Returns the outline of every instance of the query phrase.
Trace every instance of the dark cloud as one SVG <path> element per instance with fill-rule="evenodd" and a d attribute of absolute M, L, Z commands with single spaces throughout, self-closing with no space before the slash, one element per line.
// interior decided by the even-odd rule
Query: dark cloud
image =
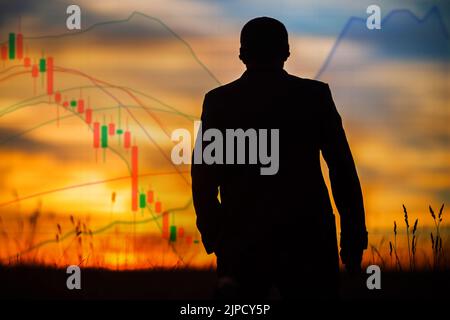
<path fill-rule="evenodd" d="M 434 131 L 429 129 L 423 128 L 412 128 L 408 133 L 408 137 L 402 140 L 405 144 L 413 147 L 417 149 L 422 150 L 425 152 L 429 149 L 433 149 L 437 147 L 441 148 L 444 150 L 449 148 L 450 144 L 450 134 L 446 131 Z"/>
<path fill-rule="evenodd" d="M 148 16 L 141 12 L 133 13 L 132 7 L 127 11 L 112 15 L 108 13 L 104 13 L 100 10 L 90 10 L 86 9 L 80 4 L 82 17 L 81 15 L 82 30 L 88 30 L 89 35 L 94 39 L 106 42 L 116 41 L 139 40 L 145 41 L 148 39 L 171 39 L 175 40 L 178 36 L 170 27 L 156 17 Z M 71 33 L 77 33 L 77 31 L 69 31 L 66 27 L 66 20 L 68 16 L 66 12 L 67 7 L 74 2 L 66 1 L 53 1 L 20 0 L 16 1 L 11 1 L 1 5 L 0 14 L 1 43 L 6 40 L 7 33 L 17 31 L 19 23 L 19 18 L 21 19 L 22 31 L 26 37 L 30 37 L 53 36 L 58 34 Z"/>
<path fill-rule="evenodd" d="M 0 27 L 2 30 L 9 29 L 12 31 L 16 31 L 19 24 L 19 20 L 22 19 L 22 27 L 27 26 L 27 19 L 34 18 L 38 18 L 42 26 L 49 26 L 58 23 L 65 22 L 65 9 L 67 6 L 62 2 L 56 1 L 52 1 L 18 0 L 12 1 L 3 1 L 0 7 Z"/>
<path fill-rule="evenodd" d="M 446 201 L 444 200 L 450 199 L 450 189 L 448 188 L 442 188 L 437 191 L 437 197 L 438 199 L 442 199 L 442 201 Z"/>
<path fill-rule="evenodd" d="M 365 19 L 355 19 L 350 25 L 343 37 L 342 40 L 358 42 L 362 46 L 373 48 L 375 58 L 385 57 L 402 59 L 413 58 L 450 61 L 449 32 L 445 25 L 439 9 L 435 8 L 428 12 L 424 18 L 420 19 L 409 11 L 405 10 L 394 11 L 384 19 L 380 30 L 368 30 Z"/>
<path fill-rule="evenodd" d="M 0 5 L 0 28 L 11 22 L 11 20 L 17 20 L 19 16 L 32 14 L 32 13 L 37 11 L 40 6 L 41 2 L 32 0 L 17 0 L 13 1 L 3 1 Z"/>
<path fill-rule="evenodd" d="M 36 140 L 24 135 L 22 131 L 12 128 L 0 127 L 0 151 L 20 151 L 24 153 L 36 154 L 37 153 L 45 153 L 50 152 L 56 155 L 61 158 L 65 158 L 65 154 L 61 148 L 55 145 Z"/>

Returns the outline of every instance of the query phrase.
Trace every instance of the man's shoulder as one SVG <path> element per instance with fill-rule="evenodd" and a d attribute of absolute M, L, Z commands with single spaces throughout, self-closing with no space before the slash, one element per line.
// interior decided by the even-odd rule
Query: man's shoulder
<path fill-rule="evenodd" d="M 215 97 L 229 94 L 232 91 L 234 91 L 239 87 L 240 79 L 237 79 L 231 82 L 220 86 L 213 89 L 208 92 L 207 92 L 205 96 L 209 98 L 213 98 Z"/>
<path fill-rule="evenodd" d="M 328 84 L 324 82 L 317 80 L 305 78 L 300 77 L 286 73 L 285 81 L 287 81 L 290 87 L 306 89 L 311 92 L 321 92 L 328 89 Z M 229 96 L 230 94 L 234 93 L 240 89 L 244 84 L 241 77 L 231 82 L 220 86 L 213 89 L 206 93 L 206 97 L 210 99 L 220 98 L 225 96 Z"/>
<path fill-rule="evenodd" d="M 287 76 L 289 81 L 292 85 L 315 90 L 324 90 L 328 88 L 328 84 L 324 82 L 317 80 L 306 78 L 299 77 L 294 75 L 288 74 Z"/>

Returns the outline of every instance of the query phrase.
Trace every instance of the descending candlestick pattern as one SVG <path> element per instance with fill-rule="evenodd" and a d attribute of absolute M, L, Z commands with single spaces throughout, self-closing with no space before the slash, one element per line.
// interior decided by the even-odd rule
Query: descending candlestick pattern
<path fill-rule="evenodd" d="M 102 125 L 101 130 L 101 144 L 102 148 L 107 148 L 108 146 L 108 129 L 106 125 Z"/>
<path fill-rule="evenodd" d="M 156 201 L 155 206 L 155 211 L 156 213 L 160 213 L 162 209 L 162 205 L 160 201 Z"/>
<path fill-rule="evenodd" d="M 129 149 L 131 146 L 131 133 L 129 131 L 125 131 L 124 138 L 124 148 Z"/>
<path fill-rule="evenodd" d="M 109 138 L 124 136 L 122 147 L 127 151 L 131 150 L 131 210 L 134 212 L 139 209 L 143 210 L 152 206 L 155 213 L 161 216 L 162 220 L 162 224 L 161 231 L 163 239 L 173 242 L 184 238 L 187 245 L 199 242 L 190 235 L 185 235 L 185 229 L 170 223 L 170 211 L 162 211 L 163 204 L 160 200 L 155 201 L 155 195 L 153 190 L 149 190 L 145 192 L 139 192 L 139 148 L 134 142 L 132 145 L 132 133 L 128 128 L 125 130 L 117 126 L 113 120 L 108 123 L 102 123 L 98 121 L 93 121 L 93 115 L 94 111 L 89 105 L 85 109 L 85 100 L 82 98 L 63 99 L 61 92 L 55 89 L 55 68 L 54 57 L 51 56 L 43 57 L 33 60 L 28 56 L 24 56 L 24 38 L 22 34 L 10 33 L 7 44 L 3 44 L 0 49 L 1 58 L 4 63 L 9 60 L 23 60 L 23 67 L 30 70 L 31 78 L 35 80 L 41 73 L 46 82 L 46 93 L 49 97 L 58 107 L 62 107 L 69 111 L 69 105 L 71 111 L 81 116 L 84 115 L 84 122 L 92 129 L 93 135 L 93 147 L 96 153 L 99 149 L 106 150 L 110 144 Z"/>
<path fill-rule="evenodd" d="M 93 127 L 93 146 L 95 149 L 99 148 L 100 144 L 100 123 L 98 122 L 94 122 Z"/>
<path fill-rule="evenodd" d="M 141 209 L 145 209 L 146 207 L 146 195 L 145 193 L 141 193 L 139 196 L 139 206 Z"/>
<path fill-rule="evenodd" d="M 178 230 L 178 236 L 179 238 L 183 238 L 184 236 L 184 229 L 183 227 L 179 227 Z"/>
<path fill-rule="evenodd" d="M 4 61 L 8 59 L 8 49 L 7 45 L 3 44 L 5 45 L 2 45 L 1 50 L 1 59 Z"/>
<path fill-rule="evenodd" d="M 88 125 L 90 125 L 92 121 L 92 109 L 88 108 L 86 111 L 85 120 Z"/>
<path fill-rule="evenodd" d="M 115 124 L 113 123 L 109 123 L 108 129 L 109 127 L 109 135 L 113 136 L 114 134 L 115 136 Z"/>
<path fill-rule="evenodd" d="M 32 67 L 31 74 L 33 78 L 39 77 L 38 76 L 38 67 L 35 63 Z"/>
<path fill-rule="evenodd" d="M 47 68 L 46 67 L 46 60 L 45 58 L 41 58 L 39 61 L 39 72 L 43 73 L 46 72 Z"/>
<path fill-rule="evenodd" d="M 15 58 L 16 39 L 15 35 L 14 33 L 10 33 L 9 36 L 9 58 L 10 60 L 14 60 Z"/>
<path fill-rule="evenodd" d="M 61 94 L 60 92 L 56 92 L 54 97 L 55 103 L 59 104 L 61 101 Z"/>
<path fill-rule="evenodd" d="M 172 225 L 171 227 L 170 225 L 170 241 L 175 243 L 177 234 L 176 231 L 177 230 L 176 226 Z"/>
<path fill-rule="evenodd" d="M 16 45 L 17 49 L 17 59 L 21 60 L 23 57 L 23 36 L 20 32 L 19 34 L 18 32 Z"/>
<path fill-rule="evenodd" d="M 148 191 L 147 194 L 147 200 L 148 204 L 152 204 L 154 199 L 154 195 L 153 191 Z"/>
<path fill-rule="evenodd" d="M 169 213 L 167 212 L 165 212 L 161 215 L 163 215 L 162 226 L 162 238 L 168 240 L 169 238 Z"/>
<path fill-rule="evenodd" d="M 132 161 L 131 168 L 132 174 L 131 172 L 132 178 L 132 186 L 131 190 L 132 194 L 131 193 L 132 201 L 132 211 L 136 211 L 138 207 L 137 201 L 138 189 L 138 147 L 133 145 L 132 150 Z"/>
<path fill-rule="evenodd" d="M 48 95 L 52 95 L 53 93 L 53 78 L 54 74 L 53 65 L 53 59 L 52 57 L 48 57 L 47 60 L 47 93 Z"/>
<path fill-rule="evenodd" d="M 84 113 L 84 101 L 83 99 L 79 99 L 77 105 L 77 112 L 81 114 Z"/>

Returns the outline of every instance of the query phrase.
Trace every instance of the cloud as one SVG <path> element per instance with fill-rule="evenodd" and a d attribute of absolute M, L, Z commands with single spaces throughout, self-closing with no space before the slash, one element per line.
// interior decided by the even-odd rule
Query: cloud
<path fill-rule="evenodd" d="M 19 151 L 23 153 L 31 155 L 31 154 L 48 153 L 52 154 L 62 159 L 66 159 L 66 154 L 59 146 L 40 140 L 33 139 L 28 136 L 24 135 L 23 131 L 16 128 L 10 127 L 0 127 L 0 152 L 10 152 Z"/>
<path fill-rule="evenodd" d="M 7 33 L 10 32 L 17 32 L 19 24 L 20 23 L 22 32 L 27 35 L 33 34 L 35 32 L 43 32 L 43 33 L 60 31 L 67 31 L 65 22 L 67 17 L 66 13 L 67 3 L 59 1 L 44 1 L 22 0 L 13 1 L 3 1 L 0 10 L 0 26 L 2 39 L 6 39 Z"/>
<path fill-rule="evenodd" d="M 333 36 L 337 36 L 345 25 L 350 17 L 359 17 L 363 18 L 367 17 L 366 9 L 370 5 L 374 4 L 372 0 L 352 1 L 331 0 L 323 1 L 295 0 L 264 1 L 256 0 L 230 0 L 226 1 L 216 0 L 197 0 L 196 2 L 208 3 L 209 4 L 213 3 L 221 6 L 224 15 L 228 16 L 241 26 L 249 19 L 259 16 L 271 16 L 284 22 L 291 33 Z M 441 9 L 441 13 L 444 17 L 445 21 L 450 22 L 449 5 L 447 0 L 436 0 L 424 2 L 406 2 L 403 0 L 382 0 L 377 2 L 382 11 L 382 17 L 388 14 L 390 11 L 398 9 L 408 9 L 420 17 L 424 15 L 433 5 L 437 5 Z"/>
<path fill-rule="evenodd" d="M 3 29 L 8 25 L 14 25 L 16 28 L 18 25 L 18 21 L 20 16 L 27 16 L 37 12 L 41 6 L 38 4 L 41 2 L 30 0 L 17 0 L 15 1 L 3 1 L 0 7 L 0 28 Z"/>

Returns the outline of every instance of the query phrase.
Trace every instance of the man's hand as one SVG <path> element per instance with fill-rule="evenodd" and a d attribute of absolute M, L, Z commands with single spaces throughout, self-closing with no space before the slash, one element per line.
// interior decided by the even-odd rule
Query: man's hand
<path fill-rule="evenodd" d="M 341 249 L 340 253 L 341 259 L 343 263 L 345 266 L 346 271 L 351 274 L 356 274 L 361 273 L 361 265 L 363 253 L 363 251 L 353 252 L 347 252 L 347 250 L 343 249 Z"/>

